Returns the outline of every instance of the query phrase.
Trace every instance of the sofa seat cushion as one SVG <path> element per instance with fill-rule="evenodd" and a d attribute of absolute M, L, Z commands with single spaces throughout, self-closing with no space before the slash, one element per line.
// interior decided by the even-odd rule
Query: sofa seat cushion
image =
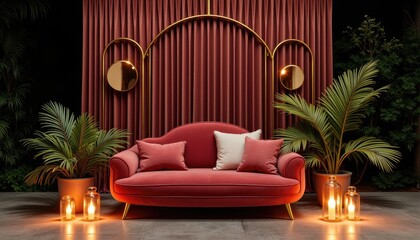
<path fill-rule="evenodd" d="M 214 171 L 209 168 L 191 168 L 187 171 L 170 170 L 162 171 L 154 171 L 137 173 L 130 177 L 117 180 L 114 184 L 115 192 L 120 194 L 135 195 L 146 197 L 151 196 L 193 196 L 197 197 L 218 196 L 277 196 L 295 194 L 301 192 L 299 180 L 286 178 L 279 175 L 250 172 L 237 172 L 233 170 Z"/>

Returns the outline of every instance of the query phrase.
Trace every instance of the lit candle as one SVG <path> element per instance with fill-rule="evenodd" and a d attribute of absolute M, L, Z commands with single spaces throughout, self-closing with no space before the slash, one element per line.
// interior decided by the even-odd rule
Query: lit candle
<path fill-rule="evenodd" d="M 336 218 L 336 211 L 335 213 L 336 204 L 335 200 L 332 198 L 330 198 L 328 202 L 328 216 L 329 220 L 335 220 Z"/>
<path fill-rule="evenodd" d="M 66 218 L 67 220 L 71 220 L 72 218 L 72 211 L 71 204 L 69 203 L 66 208 Z"/>
<path fill-rule="evenodd" d="M 95 207 L 91 202 L 88 207 L 88 220 L 94 220 L 95 218 Z"/>
<path fill-rule="evenodd" d="M 353 203 L 350 203 L 348 206 L 348 219 L 349 219 L 353 220 L 355 217 L 355 207 Z"/>

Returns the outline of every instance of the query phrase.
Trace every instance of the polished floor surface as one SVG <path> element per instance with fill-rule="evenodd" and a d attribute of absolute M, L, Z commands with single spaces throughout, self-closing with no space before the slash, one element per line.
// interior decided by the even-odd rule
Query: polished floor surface
<path fill-rule="evenodd" d="M 246 208 L 169 208 L 132 206 L 128 214 L 128 220 L 120 220 L 124 205 L 115 201 L 109 194 L 101 194 L 101 219 L 96 222 L 85 222 L 81 219 L 83 214 L 78 214 L 76 220 L 69 222 L 60 222 L 59 217 L 58 194 L 54 192 L 20 193 L 4 193 L 0 194 L 0 239 L 10 240 L 27 239 L 35 240 L 78 239 L 113 239 L 117 240 L 134 239 L 178 239 L 182 240 L 195 239 L 221 239 L 225 240 L 236 239 L 326 239 L 330 240 L 343 239 L 375 239 L 383 240 L 394 239 L 398 240 L 415 239 L 420 239 L 420 192 L 361 192 L 362 206 L 361 221 L 356 222 L 344 221 L 337 223 L 329 223 L 321 220 L 321 207 L 317 205 L 315 195 L 308 192 L 299 202 L 292 204 L 295 220 L 289 220 L 285 206 Z"/>

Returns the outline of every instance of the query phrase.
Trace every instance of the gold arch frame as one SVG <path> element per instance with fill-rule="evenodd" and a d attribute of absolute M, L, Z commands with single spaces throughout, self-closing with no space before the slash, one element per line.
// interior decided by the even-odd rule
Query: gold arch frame
<path fill-rule="evenodd" d="M 207 0 L 207 14 L 202 14 L 186 17 L 174 22 L 158 33 L 148 45 L 144 51 L 140 44 L 133 39 L 124 37 L 115 39 L 108 43 L 103 52 L 102 57 L 102 119 L 105 120 L 105 56 L 108 49 L 113 45 L 120 42 L 128 42 L 135 45 L 135 46 L 141 54 L 141 92 L 141 115 L 140 119 L 141 123 L 141 138 L 145 137 L 145 80 L 144 76 L 145 74 L 145 60 L 151 53 L 151 48 L 164 34 L 172 29 L 176 26 L 191 21 L 206 19 L 213 19 L 225 21 L 233 23 L 245 29 L 255 37 L 265 50 L 265 56 L 269 57 L 271 61 L 271 72 L 272 76 L 271 83 L 272 92 L 270 94 L 271 102 L 274 102 L 275 88 L 274 90 L 275 80 L 275 62 L 274 60 L 277 50 L 285 45 L 295 43 L 301 45 L 310 53 L 311 61 L 311 97 L 312 103 L 315 103 L 315 93 L 314 70 L 314 55 L 308 44 L 301 40 L 292 38 L 293 39 L 287 39 L 277 44 L 272 52 L 264 39 L 250 27 L 243 23 L 235 19 L 221 15 L 211 14 L 211 0 Z M 267 63 L 266 60 L 264 64 L 265 68 L 265 80 L 264 95 L 267 96 Z M 272 119 L 271 123 L 268 123 L 266 118 L 263 122 L 264 126 L 270 124 L 270 130 L 274 125 L 275 115 L 273 111 L 272 115 Z M 263 106 L 263 110 L 267 112 L 275 109 L 273 108 L 267 110 L 267 106 Z M 151 80 L 151 76 L 149 76 L 149 83 Z M 150 90 L 149 88 L 149 96 L 151 96 Z M 149 63 L 149 68 L 152 66 Z"/>
<path fill-rule="evenodd" d="M 142 83 L 141 88 L 141 115 L 140 119 L 141 123 L 141 137 L 144 138 L 145 120 L 145 85 L 144 80 L 145 60 L 149 55 L 151 51 L 151 47 L 159 40 L 161 36 L 176 26 L 185 22 L 200 19 L 205 19 L 209 18 L 218 19 L 234 23 L 245 29 L 254 35 L 257 39 L 265 48 L 265 56 L 269 56 L 272 62 L 271 66 L 272 68 L 272 77 L 271 81 L 272 87 L 271 97 L 272 103 L 274 100 L 274 90 L 275 79 L 274 68 L 275 70 L 274 62 L 275 52 L 281 47 L 286 44 L 296 43 L 303 45 L 309 52 L 311 56 L 311 78 L 312 102 L 315 102 L 314 65 L 314 56 L 310 47 L 304 42 L 298 39 L 287 39 L 277 44 L 273 51 L 271 51 L 266 42 L 251 28 L 245 24 L 235 19 L 220 15 L 211 14 L 211 0 L 207 0 L 207 14 L 196 15 L 184 18 L 177 21 L 164 28 L 158 35 L 157 34 L 148 45 L 144 52 L 139 43 L 132 39 L 128 38 L 117 38 L 108 43 L 103 52 L 102 57 L 102 120 L 105 121 L 105 56 L 108 49 L 113 45 L 120 42 L 128 42 L 135 45 L 136 49 L 141 52 L 141 79 Z M 265 80 L 265 86 L 264 93 L 267 97 L 267 64 L 266 62 L 267 58 L 265 58 L 264 68 Z M 294 219 L 290 203 L 285 205 L 290 219 Z M 125 219 L 131 204 L 126 203 L 123 214 L 122 219 Z M 267 112 L 267 106 L 263 106 L 263 110 Z M 272 113 L 273 119 L 272 123 L 274 126 L 274 112 Z M 267 119 L 265 119 L 265 125 L 267 125 Z M 149 75 L 149 81 L 151 81 L 151 77 Z M 101 123 L 104 127 L 104 122 Z M 274 108 L 270 109 L 274 111 Z"/>
<path fill-rule="evenodd" d="M 273 57 L 272 61 L 273 81 L 273 90 L 274 88 L 274 84 L 275 78 L 274 71 L 275 67 L 274 62 L 274 58 L 276 51 L 285 45 L 293 43 L 296 43 L 303 46 L 309 52 L 311 59 L 311 92 L 312 98 L 311 98 L 313 105 L 315 102 L 315 91 L 314 72 L 314 55 L 311 49 L 306 43 L 301 40 L 297 39 L 286 39 L 281 42 L 274 48 L 272 56 Z"/>
<path fill-rule="evenodd" d="M 158 39 L 167 32 L 169 31 L 176 26 L 183 23 L 194 20 L 209 19 L 220 19 L 225 21 L 232 22 L 247 30 L 254 35 L 257 39 L 265 48 L 269 53 L 270 56 L 272 56 L 271 52 L 268 46 L 264 40 L 251 28 L 243 23 L 238 21 L 235 19 L 220 15 L 208 14 L 203 14 L 201 15 L 196 15 L 184 18 L 177 21 L 164 28 L 152 41 L 148 46 L 145 52 L 146 55 L 148 55 L 149 50 Z"/>
<path fill-rule="evenodd" d="M 108 43 L 104 50 L 103 49 L 102 58 L 102 106 L 101 110 L 102 112 L 101 116 L 102 120 L 101 123 L 102 127 L 105 127 L 104 123 L 105 119 L 105 80 L 106 76 L 105 71 L 105 57 L 108 49 L 112 46 L 118 43 L 126 42 L 131 44 L 135 46 L 135 47 L 141 54 L 141 73 L 139 77 L 138 81 L 141 81 L 141 118 L 143 118 L 145 109 L 144 106 L 144 88 L 145 90 L 144 83 L 144 65 L 145 57 L 146 57 L 142 48 L 139 43 L 134 40 L 130 38 L 126 38 L 122 37 L 124 38 L 117 38 Z M 143 128 L 144 121 L 141 121 L 142 126 L 142 130 Z"/>

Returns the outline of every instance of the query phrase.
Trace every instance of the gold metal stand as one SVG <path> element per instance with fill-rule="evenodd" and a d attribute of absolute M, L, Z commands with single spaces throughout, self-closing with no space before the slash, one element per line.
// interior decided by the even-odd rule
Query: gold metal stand
<path fill-rule="evenodd" d="M 125 206 L 122 218 L 122 220 L 125 220 L 126 218 L 126 216 L 130 207 L 130 204 L 126 203 Z"/>
<path fill-rule="evenodd" d="M 289 217 L 291 220 L 295 220 L 294 219 L 292 211 L 291 206 L 290 204 L 285 204 Z"/>

